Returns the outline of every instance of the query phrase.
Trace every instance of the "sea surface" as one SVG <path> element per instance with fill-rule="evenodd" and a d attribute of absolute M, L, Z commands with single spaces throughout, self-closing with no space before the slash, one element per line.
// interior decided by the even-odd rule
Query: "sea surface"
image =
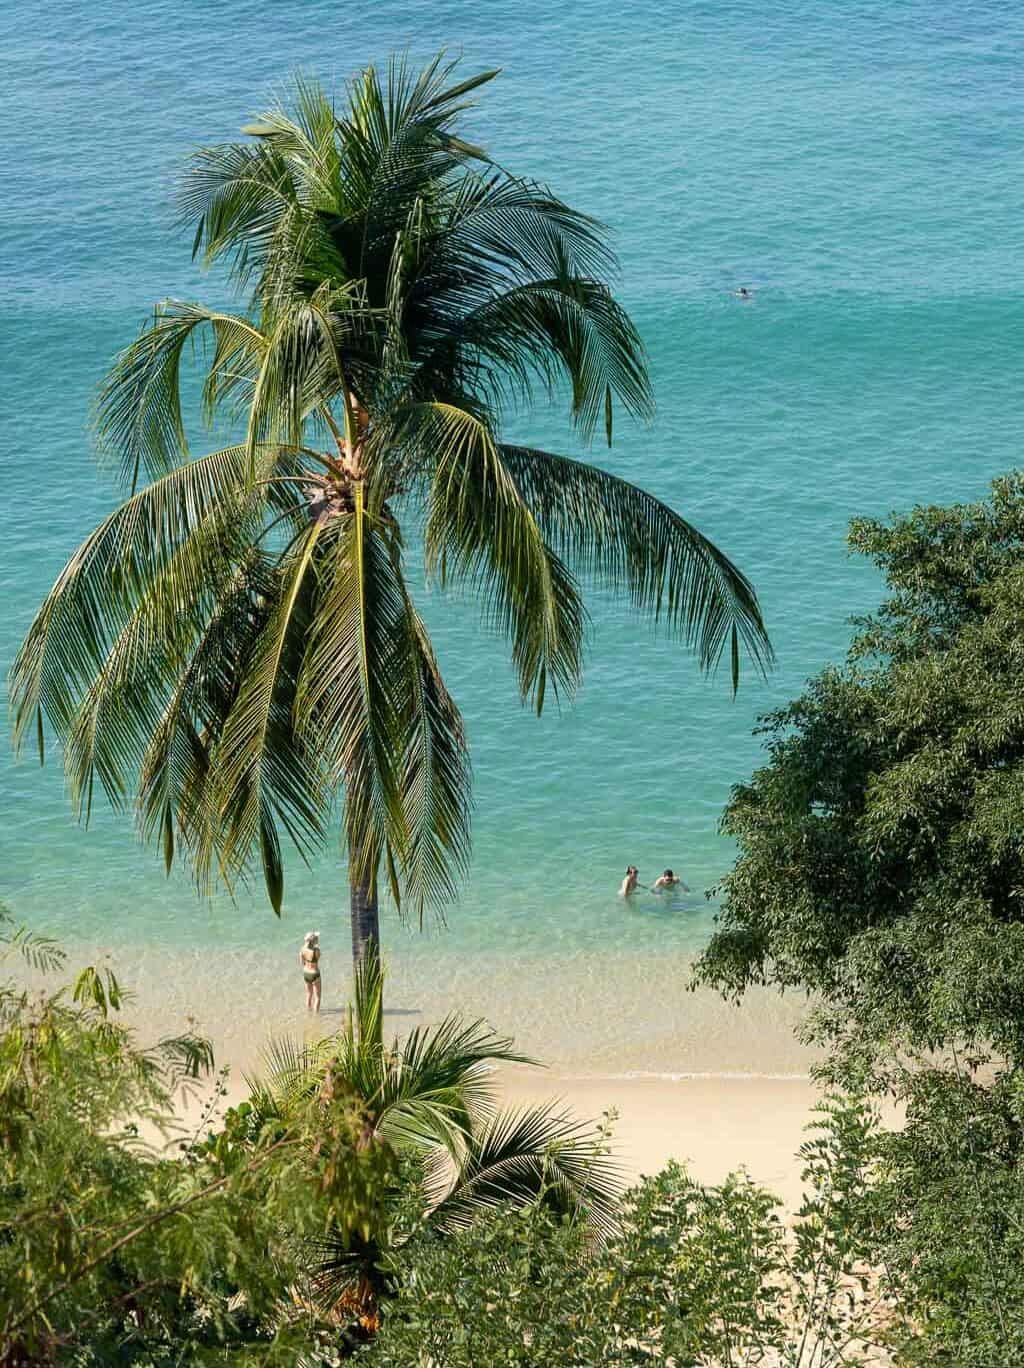
<path fill-rule="evenodd" d="M 472 599 L 427 595 L 423 603 L 447 678 L 467 720 L 475 767 L 475 859 L 459 905 L 422 933 L 385 911 L 385 947 L 406 990 L 490 984 L 502 1020 L 537 1011 L 515 1001 L 540 970 L 554 1032 L 562 1003 L 607 1035 L 610 1013 L 629 1016 L 601 1067 L 702 1067 L 700 1022 L 691 1024 L 685 1050 L 666 1026 L 683 997 L 687 958 L 707 940 L 716 906 L 707 896 L 734 856 L 718 825 L 730 788 L 759 763 L 756 717 L 798 694 L 805 680 L 847 649 L 850 616 L 870 610 L 881 594 L 877 572 L 845 550 L 849 518 L 982 496 L 991 478 L 1023 462 L 1024 6 L 992 0 L 920 0 L 631 3 L 467 0 L 278 0 L 271 5 L 10 0 L 0 21 L 0 122 L 4 171 L 0 210 L 0 491 L 0 663 L 5 673 L 38 602 L 69 554 L 118 497 L 110 478 L 96 471 L 87 425 L 97 385 L 116 350 L 132 338 L 155 301 L 170 295 L 224 301 L 224 281 L 198 272 L 170 204 L 174 181 L 190 148 L 231 137 L 301 70 L 337 88 L 362 65 L 401 49 L 420 59 L 445 46 L 469 71 L 502 68 L 464 125 L 501 162 L 610 224 L 621 261 L 620 291 L 648 346 L 659 411 L 651 427 L 618 426 L 613 451 L 596 446 L 592 457 L 664 498 L 717 541 L 755 580 L 779 659 L 767 682 L 748 670 L 734 700 L 725 671 L 704 679 L 687 653 L 606 592 L 589 597 L 593 621 L 585 685 L 576 700 L 537 718 L 520 707 L 504 645 L 483 627 Z M 343 994 L 348 938 L 344 871 L 336 848 L 309 873 L 292 860 L 280 922 L 257 891 L 200 903 L 184 870 L 165 880 L 159 855 L 138 846 L 130 817 L 96 813 L 88 832 L 72 824 L 58 763 L 16 762 L 0 748 L 0 897 L 20 918 L 76 944 L 109 948 L 124 973 L 144 965 L 153 993 L 172 972 L 184 1003 L 192 964 L 238 962 L 270 993 L 292 994 L 296 943 L 309 926 L 323 930 L 329 999 Z M 693 890 L 675 899 L 615 896 L 628 861 L 647 879 L 671 864 Z M 579 455 L 564 412 L 547 410 L 516 420 L 515 435 Z M 758 1055 L 756 1030 L 710 1068 L 777 1067 Z"/>

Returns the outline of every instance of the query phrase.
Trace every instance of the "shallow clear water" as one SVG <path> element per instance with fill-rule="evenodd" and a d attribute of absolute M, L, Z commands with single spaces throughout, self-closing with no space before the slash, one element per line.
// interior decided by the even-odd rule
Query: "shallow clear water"
<path fill-rule="evenodd" d="M 473 603 L 430 597 L 425 606 L 450 683 L 468 719 L 477 779 L 473 874 L 444 934 L 421 938 L 387 922 L 391 952 L 435 968 L 475 954 L 483 964 L 564 960 L 574 994 L 627 947 L 631 956 L 682 956 L 705 940 L 713 910 L 701 895 L 728 867 L 732 853 L 716 828 L 729 788 L 758 762 L 753 723 L 846 646 L 849 617 L 878 601 L 875 572 L 846 555 L 843 532 L 850 516 L 981 495 L 991 477 L 1018 463 L 1024 396 L 1020 380 L 1024 9 L 1011 3 L 697 3 L 573 4 L 356 0 L 347 7 L 283 0 L 269 6 L 107 2 L 103 7 L 12 0 L 0 44 L 5 162 L 0 263 L 4 518 L 0 549 L 0 663 L 6 669 L 37 602 L 71 550 L 113 502 L 112 486 L 95 473 L 86 432 L 90 401 L 114 350 L 133 335 L 152 302 L 168 294 L 218 296 L 222 287 L 197 275 L 168 207 L 168 185 L 190 147 L 230 136 L 298 66 L 333 81 L 398 48 L 423 57 L 443 44 L 464 52 L 467 68 L 504 67 L 468 125 L 508 167 L 549 180 L 561 195 L 613 225 L 622 262 L 621 291 L 649 347 L 660 413 L 649 430 L 618 428 L 615 450 L 594 455 L 671 502 L 721 544 L 756 581 L 780 661 L 767 684 L 748 673 L 734 702 L 724 676 L 703 680 L 686 654 L 606 594 L 590 598 L 594 624 L 586 685 L 577 701 L 538 720 L 520 709 L 503 647 L 482 629 Z M 290 868 L 285 919 L 277 924 L 259 896 L 199 905 L 184 873 L 165 882 L 158 856 L 136 846 L 130 822 L 100 814 L 87 834 L 71 825 L 58 768 L 0 757 L 0 896 L 23 917 L 75 940 L 193 951 L 235 949 L 281 956 L 309 924 L 322 927 L 328 953 L 345 956 L 344 880 L 334 855 L 310 874 Z M 670 863 L 695 891 L 674 905 L 643 897 L 625 909 L 614 894 L 628 860 L 648 876 Z M 517 428 L 540 444 L 575 451 L 563 414 L 544 413 Z M 750 305 L 731 297 L 739 283 L 757 289 Z"/>

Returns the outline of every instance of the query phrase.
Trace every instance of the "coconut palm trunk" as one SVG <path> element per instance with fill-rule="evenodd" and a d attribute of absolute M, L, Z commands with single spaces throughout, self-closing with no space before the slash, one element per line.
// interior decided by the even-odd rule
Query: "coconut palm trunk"
<path fill-rule="evenodd" d="M 350 886 L 350 902 L 353 964 L 357 969 L 361 966 L 368 967 L 371 962 L 379 958 L 380 935 L 378 898 L 365 882 L 354 880 Z"/>

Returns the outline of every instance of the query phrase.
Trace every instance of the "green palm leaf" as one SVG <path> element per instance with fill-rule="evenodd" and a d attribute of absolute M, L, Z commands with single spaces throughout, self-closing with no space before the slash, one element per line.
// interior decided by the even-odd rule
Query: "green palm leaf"
<path fill-rule="evenodd" d="M 220 874 L 231 884 L 246 867 L 257 850 L 271 904 L 279 915 L 283 896 L 283 872 L 279 828 L 284 830 L 301 853 L 311 853 L 322 836 L 329 806 L 329 794 L 321 753 L 305 744 L 293 724 L 294 693 L 309 628 L 313 561 L 322 527 L 314 521 L 300 537 L 279 568 L 274 606 L 243 673 L 241 687 L 227 715 L 211 760 L 213 801 L 217 810 L 209 847 L 198 852 L 201 870 L 209 868 L 215 856 Z"/>
<path fill-rule="evenodd" d="M 626 589 L 638 610 L 653 613 L 697 648 L 702 669 L 712 668 L 730 644 L 734 689 L 738 682 L 738 641 L 761 670 L 771 666 L 773 655 L 753 586 L 725 555 L 689 523 L 650 494 L 594 466 L 525 447 L 502 446 L 500 457 L 547 537 L 581 571 Z"/>
<path fill-rule="evenodd" d="M 353 877 L 374 887 L 380 857 L 386 850 L 394 862 L 403 859 L 407 844 L 404 809 L 399 777 L 404 732 L 394 664 L 403 649 L 404 592 L 386 543 L 387 530 L 380 512 L 367 509 L 362 486 L 355 487 L 353 511 L 333 524 L 328 537 L 330 549 L 320 569 L 320 590 L 297 683 L 295 711 L 298 732 L 318 747 L 328 772 L 337 784 L 344 776 L 349 858 Z"/>
<path fill-rule="evenodd" d="M 20 746 L 41 712 L 62 738 L 70 733 L 82 694 L 104 668 L 112 645 L 136 613 L 140 598 L 189 542 L 209 549 L 202 529 L 239 507 L 247 459 L 245 447 L 230 447 L 175 469 L 132 497 L 107 517 L 71 557 L 38 612 L 12 668 L 11 683 L 15 745 Z M 268 463 L 277 458 L 277 451 L 267 453 Z"/>
<path fill-rule="evenodd" d="M 544 539 L 536 521 L 505 464 L 485 422 L 451 405 L 434 404 L 420 407 L 425 420 L 419 443 L 433 445 L 433 471 L 429 487 L 425 544 L 428 566 L 443 582 L 453 577 L 483 581 L 486 606 L 492 618 L 509 635 L 523 698 L 532 698 L 538 712 L 542 709 L 547 681 L 570 694 L 581 676 L 584 612 L 574 579 Z"/>
<path fill-rule="evenodd" d="M 442 1229 L 452 1230 L 466 1227 L 487 1211 L 506 1205 L 526 1205 L 535 1201 L 545 1201 L 563 1214 L 583 1217 L 599 1234 L 606 1235 L 613 1229 L 616 1197 L 621 1188 L 621 1178 L 603 1153 L 600 1141 L 590 1127 L 558 1111 L 555 1103 L 538 1107 L 505 1111 L 495 1115 L 452 1166 L 448 1158 L 434 1161 L 428 1176 L 433 1222 Z"/>
<path fill-rule="evenodd" d="M 229 394 L 257 373 L 265 342 L 259 331 L 242 318 L 213 311 L 199 305 L 170 300 L 157 307 L 154 322 L 118 357 L 100 393 L 97 424 L 101 452 L 108 453 L 120 464 L 122 480 L 134 492 L 142 472 L 152 479 L 159 479 L 189 456 L 181 405 L 180 376 L 185 344 L 204 326 L 213 330 L 216 350 L 206 386 L 207 399 Z"/>

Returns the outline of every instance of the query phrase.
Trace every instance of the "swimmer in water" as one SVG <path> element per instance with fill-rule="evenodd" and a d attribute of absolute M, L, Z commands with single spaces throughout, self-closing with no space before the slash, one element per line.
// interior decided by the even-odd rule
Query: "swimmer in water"
<path fill-rule="evenodd" d="M 742 286 L 733 293 L 735 297 L 745 300 L 750 300 L 754 297 L 752 293 L 746 286 Z"/>
<path fill-rule="evenodd" d="M 631 865 L 627 867 L 626 874 L 621 885 L 619 895 L 626 898 L 636 891 L 638 884 L 638 869 Z"/>
<path fill-rule="evenodd" d="M 672 869 L 668 868 L 663 873 L 652 885 L 652 891 L 659 891 L 674 887 L 679 886 L 686 892 L 690 891 L 688 887 L 679 877 L 674 875 Z"/>

